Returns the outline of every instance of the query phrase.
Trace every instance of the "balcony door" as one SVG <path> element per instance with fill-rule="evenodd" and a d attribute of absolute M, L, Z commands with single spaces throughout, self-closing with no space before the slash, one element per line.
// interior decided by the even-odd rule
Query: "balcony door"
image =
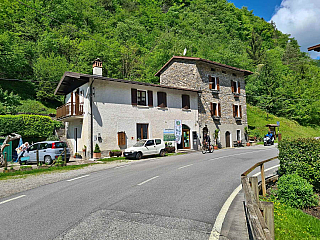
<path fill-rule="evenodd" d="M 75 115 L 79 115 L 79 108 L 80 104 L 79 93 L 79 89 L 77 89 L 75 93 Z"/>

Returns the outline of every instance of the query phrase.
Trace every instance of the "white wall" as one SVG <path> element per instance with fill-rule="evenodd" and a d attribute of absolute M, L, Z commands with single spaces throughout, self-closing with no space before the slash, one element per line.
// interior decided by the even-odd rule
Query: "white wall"
<path fill-rule="evenodd" d="M 127 139 L 127 148 L 136 143 L 137 139 L 137 123 L 149 123 L 149 138 L 163 138 L 163 130 L 169 128 L 174 129 L 174 119 L 182 120 L 182 123 L 186 125 L 190 128 L 190 144 L 192 149 L 192 131 L 198 131 L 198 127 L 197 123 L 198 117 L 198 95 L 194 92 L 175 90 L 131 84 L 110 82 L 101 80 L 95 80 L 93 86 L 95 89 L 93 112 L 94 118 L 94 136 L 98 137 L 98 133 L 101 133 L 102 142 L 94 141 L 94 146 L 97 142 L 103 151 L 115 149 L 119 149 L 117 135 L 118 132 L 125 131 Z M 131 101 L 131 88 L 153 91 L 153 107 L 143 106 L 132 106 Z M 84 107 L 84 115 L 82 131 L 82 139 L 77 143 L 88 146 L 90 144 L 84 144 L 89 141 L 90 129 L 89 122 L 90 115 L 88 114 L 89 106 L 89 99 L 86 97 Z M 164 109 L 157 107 L 157 91 L 163 92 L 167 92 L 167 103 L 168 107 Z M 182 110 L 182 94 L 186 94 L 190 96 L 190 110 Z M 76 122 L 70 122 L 69 125 L 70 130 L 78 125 Z M 86 86 L 81 87 L 86 89 Z"/>

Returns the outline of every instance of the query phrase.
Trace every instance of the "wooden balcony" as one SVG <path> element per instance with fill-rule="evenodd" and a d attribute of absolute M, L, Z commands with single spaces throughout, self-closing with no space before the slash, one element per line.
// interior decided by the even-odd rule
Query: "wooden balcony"
<path fill-rule="evenodd" d="M 67 121 L 74 119 L 84 118 L 83 117 L 83 103 L 68 103 L 66 104 L 61 106 L 57 108 L 57 112 L 56 117 L 58 120 Z"/>

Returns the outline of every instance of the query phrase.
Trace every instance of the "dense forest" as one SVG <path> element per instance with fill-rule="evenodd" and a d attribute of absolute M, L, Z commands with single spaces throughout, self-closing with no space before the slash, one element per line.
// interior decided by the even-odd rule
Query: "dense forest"
<path fill-rule="evenodd" d="M 181 55 L 186 47 L 186 56 L 199 57 L 253 71 L 255 74 L 247 78 L 247 96 L 248 102 L 265 110 L 270 113 L 295 120 L 304 125 L 320 125 L 320 90 L 319 83 L 320 73 L 319 62 L 310 58 L 306 53 L 300 51 L 298 42 L 289 36 L 278 31 L 274 23 L 269 23 L 253 14 L 245 8 L 239 9 L 225 0 L 55 0 L 24 0 L 20 1 L 1 0 L 0 7 L 0 86 L 7 91 L 0 91 L 0 98 L 16 101 L 10 92 L 19 93 L 19 97 L 26 102 L 31 99 L 35 99 L 47 105 L 61 104 L 61 98 L 54 96 L 54 90 L 65 70 L 86 73 L 92 73 L 91 61 L 98 57 L 104 62 L 104 76 L 157 83 L 159 79 L 153 75 L 174 55 Z M 4 79 L 18 79 L 27 81 L 14 83 Z"/>

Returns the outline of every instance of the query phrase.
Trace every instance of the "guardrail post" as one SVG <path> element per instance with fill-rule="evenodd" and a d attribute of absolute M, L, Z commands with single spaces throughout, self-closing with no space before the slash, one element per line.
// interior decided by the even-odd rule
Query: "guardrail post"
<path fill-rule="evenodd" d="M 252 189 L 257 202 L 258 204 L 259 202 L 259 194 L 258 181 L 258 177 L 254 176 L 256 177 L 250 177 L 249 180 Z"/>
<path fill-rule="evenodd" d="M 261 208 L 263 212 L 263 216 L 267 226 L 270 232 L 272 239 L 275 239 L 274 232 L 274 206 L 273 202 L 260 202 Z"/>
<path fill-rule="evenodd" d="M 262 190 L 262 194 L 265 198 L 266 194 L 266 185 L 265 180 L 264 169 L 264 165 L 263 163 L 260 167 L 261 171 L 261 176 L 262 186 L 261 184 Z"/>

